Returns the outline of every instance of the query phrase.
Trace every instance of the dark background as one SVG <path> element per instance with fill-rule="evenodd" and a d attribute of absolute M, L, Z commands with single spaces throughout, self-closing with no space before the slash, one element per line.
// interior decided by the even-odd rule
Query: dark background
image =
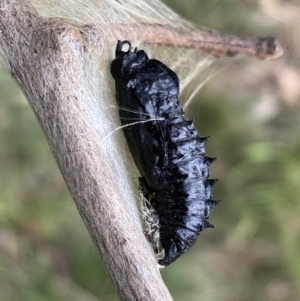
<path fill-rule="evenodd" d="M 222 199 L 222 203 L 213 211 L 211 219 L 216 228 L 205 230 L 194 247 L 171 266 L 161 272 L 175 300 L 269 301 L 300 300 L 300 138 L 300 107 L 299 26 L 300 6 L 294 1 L 261 1 L 217 0 L 201 1 L 167 0 L 167 4 L 185 18 L 199 25 L 220 31 L 241 35 L 264 36 L 277 35 L 287 48 L 287 55 L 277 62 L 266 62 L 248 58 L 224 62 L 223 69 L 199 92 L 188 109 L 189 116 L 195 118 L 200 134 L 213 136 L 208 145 L 207 155 L 219 157 L 212 167 L 212 178 L 219 178 L 218 184 L 214 186 L 214 199 Z M 35 118 L 24 97 L 6 71 L 0 67 L 0 287 L 0 301 L 50 300 L 55 301 L 87 301 L 102 300 L 112 301 L 118 299 L 96 251 L 81 220 Z"/>

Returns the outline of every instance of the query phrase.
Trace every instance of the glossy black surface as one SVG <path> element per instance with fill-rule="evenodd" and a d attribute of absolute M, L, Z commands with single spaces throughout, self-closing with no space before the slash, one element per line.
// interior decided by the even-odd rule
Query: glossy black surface
<path fill-rule="evenodd" d="M 208 179 L 209 173 L 209 166 L 215 159 L 205 157 L 205 144 L 209 137 L 200 138 L 194 126 L 193 121 L 188 121 L 186 116 L 178 99 L 179 89 L 179 83 L 177 75 L 160 61 L 149 59 L 145 51 L 136 49 L 131 52 L 131 44 L 127 41 L 117 41 L 116 56 L 111 65 L 111 72 L 115 80 L 118 106 L 122 125 L 130 125 L 123 128 L 131 153 L 142 176 L 140 183 L 142 192 L 158 213 L 160 224 L 160 235 L 162 247 L 165 251 L 165 257 L 159 261 L 159 265 L 166 266 L 175 260 L 195 243 L 197 237 L 202 230 L 208 227 L 214 227 L 207 221 L 213 207 L 220 202 L 211 200 L 213 184 L 217 181 Z M 122 51 L 126 44 L 129 49 Z"/>

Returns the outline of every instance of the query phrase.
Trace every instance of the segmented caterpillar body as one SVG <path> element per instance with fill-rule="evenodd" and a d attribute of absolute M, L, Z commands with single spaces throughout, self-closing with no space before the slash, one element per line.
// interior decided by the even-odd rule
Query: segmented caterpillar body
<path fill-rule="evenodd" d="M 155 220 L 155 226 L 146 225 L 145 232 L 156 253 L 164 249 L 165 257 L 159 260 L 160 266 L 167 266 L 193 245 L 201 231 L 214 226 L 207 221 L 213 207 L 220 202 L 212 200 L 212 187 L 217 180 L 208 179 L 209 175 L 209 166 L 215 160 L 205 156 L 205 144 L 209 137 L 199 137 L 193 122 L 188 120 L 178 99 L 179 91 L 179 82 L 176 74 L 160 61 L 148 58 L 145 51 L 136 49 L 132 52 L 130 41 L 118 41 L 116 49 L 116 57 L 111 64 L 111 72 L 115 80 L 117 101 L 120 108 L 119 112 L 124 133 L 136 165 L 141 174 L 140 183 L 141 191 L 145 199 L 143 203 L 145 215 L 144 222 L 151 224 L 151 220 Z M 123 47 L 126 43 L 129 47 L 128 51 L 123 51 Z M 149 214 L 154 209 L 154 217 Z"/>

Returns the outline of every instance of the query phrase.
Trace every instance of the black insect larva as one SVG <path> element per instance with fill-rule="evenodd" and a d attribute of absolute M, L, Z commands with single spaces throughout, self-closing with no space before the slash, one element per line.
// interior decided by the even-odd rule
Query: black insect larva
<path fill-rule="evenodd" d="M 117 101 L 120 108 L 119 112 L 125 135 L 134 160 L 141 174 L 140 183 L 141 191 L 143 196 L 144 218 L 153 224 L 146 227 L 145 231 L 156 252 L 164 250 L 165 257 L 158 261 L 160 265 L 167 266 L 190 248 L 195 242 L 197 237 L 202 230 L 208 227 L 214 227 L 207 220 L 213 207 L 220 202 L 211 200 L 212 192 L 212 187 L 216 180 L 208 179 L 209 173 L 209 166 L 215 159 L 205 157 L 205 144 L 209 137 L 200 138 L 194 126 L 193 121 L 188 121 L 186 116 L 178 99 L 179 89 L 179 83 L 177 75 L 160 61 L 149 59 L 145 51 L 135 49 L 132 53 L 130 41 L 118 41 L 116 49 L 116 57 L 111 64 L 111 72 L 115 80 Z M 124 44 L 130 48 L 126 51 L 122 51 Z"/>

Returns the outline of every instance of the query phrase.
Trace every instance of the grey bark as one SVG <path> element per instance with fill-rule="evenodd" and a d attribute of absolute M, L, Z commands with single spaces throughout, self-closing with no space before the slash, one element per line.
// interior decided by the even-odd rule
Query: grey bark
<path fill-rule="evenodd" d="M 78 73 L 78 57 L 97 42 L 97 33 L 91 32 L 90 36 L 96 37 L 93 41 L 87 39 L 81 28 L 73 25 L 64 20 L 48 19 L 41 17 L 32 6 L 29 0 L 0 0 L 0 46 L 4 63 L 23 92 L 36 116 L 45 135 L 67 185 L 88 230 L 103 260 L 104 264 L 121 300 L 172 300 L 170 295 L 161 278 L 153 253 L 149 247 L 141 230 L 131 216 L 122 198 L 122 192 L 112 185 L 113 181 L 110 168 L 105 161 L 104 153 L 86 115 L 82 113 L 78 104 L 76 80 L 72 77 Z M 85 27 L 84 32 L 93 31 L 93 27 Z"/>

